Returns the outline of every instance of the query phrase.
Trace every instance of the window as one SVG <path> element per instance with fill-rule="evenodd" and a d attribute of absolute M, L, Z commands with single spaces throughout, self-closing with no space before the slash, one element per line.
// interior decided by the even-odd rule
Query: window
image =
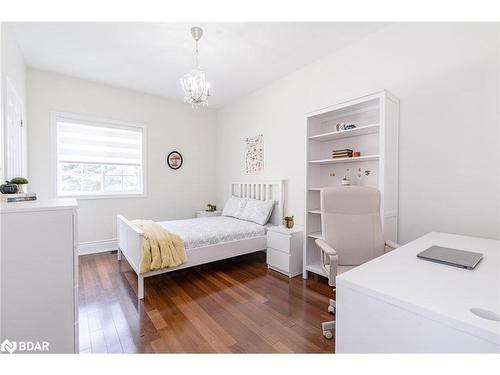
<path fill-rule="evenodd" d="M 57 162 L 57 196 L 110 196 L 143 195 L 143 180 L 144 130 L 143 126 L 84 119 L 78 116 L 55 115 Z"/>

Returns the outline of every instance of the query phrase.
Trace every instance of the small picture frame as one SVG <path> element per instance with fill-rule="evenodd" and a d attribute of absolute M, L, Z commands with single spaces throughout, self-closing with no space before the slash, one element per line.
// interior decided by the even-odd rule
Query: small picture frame
<path fill-rule="evenodd" d="M 180 169 L 183 163 L 183 158 L 179 151 L 173 151 L 168 154 L 167 159 L 167 163 L 170 168 L 175 170 Z"/>

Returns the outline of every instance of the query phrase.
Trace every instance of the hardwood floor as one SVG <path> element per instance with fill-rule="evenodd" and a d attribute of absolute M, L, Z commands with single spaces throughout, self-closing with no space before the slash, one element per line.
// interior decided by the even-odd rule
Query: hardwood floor
<path fill-rule="evenodd" d="M 327 284 L 326 279 L 319 277 L 304 280 L 299 276 L 291 279 L 266 268 L 264 253 L 257 253 L 145 279 L 145 299 L 138 302 L 136 294 L 137 277 L 125 259 L 118 263 L 115 252 L 80 256 L 80 353 L 316 353 L 333 353 L 335 340 L 327 340 L 322 336 L 321 322 L 334 318 L 327 311 L 328 299 L 332 294 L 332 290 Z"/>

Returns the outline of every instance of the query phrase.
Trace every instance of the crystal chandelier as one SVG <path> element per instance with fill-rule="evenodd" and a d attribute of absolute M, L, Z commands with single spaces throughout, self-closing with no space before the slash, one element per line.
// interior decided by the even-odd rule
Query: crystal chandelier
<path fill-rule="evenodd" d="M 195 41 L 195 68 L 189 73 L 184 75 L 180 80 L 181 85 L 184 92 L 184 102 L 192 104 L 192 107 L 204 106 L 208 106 L 208 98 L 210 95 L 210 84 L 206 80 L 205 73 L 200 68 L 198 58 L 198 42 L 201 38 L 203 34 L 203 30 L 198 27 L 193 27 L 191 30 L 191 34 Z"/>

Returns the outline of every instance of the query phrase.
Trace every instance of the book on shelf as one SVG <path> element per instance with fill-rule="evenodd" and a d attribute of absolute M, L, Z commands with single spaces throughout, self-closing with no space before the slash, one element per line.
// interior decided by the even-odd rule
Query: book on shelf
<path fill-rule="evenodd" d="M 0 194 L 0 201 L 3 202 L 17 202 L 28 201 L 32 201 L 37 199 L 36 194 L 37 193 L 22 193 L 18 194 Z"/>
<path fill-rule="evenodd" d="M 338 151 L 336 150 L 332 152 L 332 157 L 335 158 L 348 157 L 352 157 L 353 153 L 353 152 L 349 150 L 345 151 Z"/>
<path fill-rule="evenodd" d="M 342 149 L 338 150 L 334 150 L 331 152 L 336 153 L 351 152 L 352 154 L 353 150 L 351 149 Z"/>
<path fill-rule="evenodd" d="M 340 158 L 348 158 L 352 157 L 352 154 L 348 155 L 336 155 L 332 156 L 333 159 Z"/>

